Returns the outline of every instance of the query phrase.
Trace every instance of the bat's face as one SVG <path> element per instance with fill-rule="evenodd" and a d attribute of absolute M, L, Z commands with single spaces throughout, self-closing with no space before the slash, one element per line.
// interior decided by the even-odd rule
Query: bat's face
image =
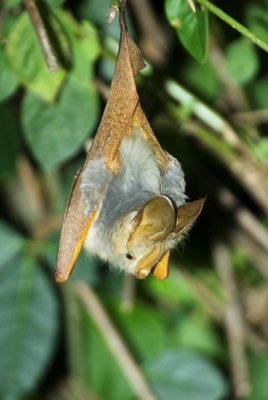
<path fill-rule="evenodd" d="M 182 206 L 177 209 L 169 198 L 163 195 L 159 195 L 154 197 L 147 202 L 139 212 L 132 212 L 118 219 L 108 231 L 105 242 L 102 240 L 103 236 L 99 227 L 98 220 L 94 223 L 89 233 L 85 242 L 86 249 L 91 253 L 96 253 L 104 259 L 121 269 L 133 274 L 138 278 L 143 279 L 151 272 L 160 279 L 165 278 L 168 273 L 168 260 L 169 250 L 175 247 L 185 232 L 192 224 L 201 209 L 203 202 L 197 203 L 188 203 Z"/>
<path fill-rule="evenodd" d="M 109 257 L 111 262 L 120 268 L 134 274 L 140 278 L 145 278 L 156 265 L 170 245 L 174 241 L 170 238 L 175 227 L 176 219 L 175 208 L 167 196 L 156 196 L 147 202 L 141 210 L 137 213 L 131 213 L 123 218 L 115 224 L 114 229 L 111 234 L 112 252 Z"/>

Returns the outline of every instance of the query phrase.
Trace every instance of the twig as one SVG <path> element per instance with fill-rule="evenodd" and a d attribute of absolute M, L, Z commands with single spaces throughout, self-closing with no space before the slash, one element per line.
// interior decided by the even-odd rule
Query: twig
<path fill-rule="evenodd" d="M 227 188 L 221 187 L 217 192 L 217 198 L 220 204 L 229 210 L 233 211 L 235 219 L 240 226 L 262 247 L 268 253 L 268 231 L 261 225 L 257 219 L 249 210 L 242 206 L 233 194 Z"/>
<path fill-rule="evenodd" d="M 84 368 L 84 356 L 82 342 L 82 337 L 81 332 L 79 329 L 79 303 L 70 285 L 66 285 L 61 287 L 61 293 L 63 297 L 65 308 L 65 316 L 66 338 L 66 345 L 68 349 L 68 362 L 71 375 L 72 379 L 82 384 L 83 380 Z"/>
<path fill-rule="evenodd" d="M 109 96 L 110 88 L 106 83 L 99 79 L 95 78 L 94 81 L 94 83 L 99 92 L 99 93 L 104 100 L 107 101 Z"/>
<path fill-rule="evenodd" d="M 223 302 L 220 296 L 217 296 L 209 287 L 209 286 L 200 279 L 193 274 L 188 272 L 186 267 L 183 266 L 180 270 L 179 274 L 184 278 L 191 288 L 194 295 L 202 305 L 208 314 L 213 317 L 216 321 L 221 322 L 223 317 Z M 181 279 L 180 275 L 177 279 Z"/>
<path fill-rule="evenodd" d="M 166 32 L 160 21 L 155 13 L 153 8 L 151 2 L 147 0 L 130 0 L 130 5 L 134 12 L 136 19 L 137 24 L 139 27 L 140 35 L 139 46 L 146 59 L 147 59 L 156 65 L 161 65 L 165 63 L 168 59 L 167 55 L 169 47 L 169 36 Z"/>
<path fill-rule="evenodd" d="M 239 138 L 229 123 L 223 119 L 220 115 L 205 104 L 177 82 L 172 80 L 168 80 L 165 85 L 166 92 L 172 97 L 176 100 L 185 105 L 190 107 L 192 112 L 202 121 L 218 133 L 224 141 L 232 146 L 232 148 L 241 148 L 241 142 Z"/>
<path fill-rule="evenodd" d="M 252 350 L 256 353 L 262 353 L 266 351 L 267 351 L 267 340 L 261 337 L 254 331 L 249 324 L 246 324 L 246 329 L 245 327 L 247 339 L 248 344 Z"/>
<path fill-rule="evenodd" d="M 236 82 L 232 80 L 227 72 L 226 67 L 226 62 L 225 57 L 216 40 L 214 35 L 209 35 L 209 58 L 222 84 L 223 88 L 221 95 L 221 99 L 222 101 L 220 105 L 223 110 L 225 114 L 231 110 L 244 111 L 248 110 L 249 106 L 245 94 L 241 88 Z M 247 125 L 244 128 L 248 136 L 252 138 L 258 138 L 258 132 L 252 124 L 251 126 Z"/>
<path fill-rule="evenodd" d="M 248 109 L 248 106 L 245 95 L 242 90 L 240 86 L 232 80 L 230 78 L 226 69 L 226 62 L 225 57 L 222 51 L 219 47 L 215 38 L 212 34 L 209 37 L 209 54 L 208 52 L 209 59 L 222 84 L 224 90 L 223 91 L 226 99 L 225 102 L 230 107 L 235 110 L 244 110 Z"/>
<path fill-rule="evenodd" d="M 30 18 L 33 26 L 35 30 L 41 47 L 48 67 L 52 72 L 58 69 L 57 59 L 53 52 L 52 47 L 49 40 L 48 34 L 46 29 L 39 11 L 34 0 L 24 0 L 24 3 Z"/>
<path fill-rule="evenodd" d="M 194 3 L 193 0 L 187 0 L 188 3 L 190 7 L 194 13 L 196 12 L 196 8 Z"/>
<path fill-rule="evenodd" d="M 203 128 L 199 125 L 193 122 L 183 125 L 182 130 L 186 133 L 194 137 L 211 152 L 217 156 L 218 160 L 220 160 L 238 181 L 248 192 L 265 213 L 268 214 L 268 204 L 267 200 L 268 196 L 268 190 L 267 173 L 264 169 L 264 165 L 260 164 L 258 165 L 253 158 L 234 150 L 219 138 L 216 138 L 214 134 Z"/>
<path fill-rule="evenodd" d="M 105 310 L 92 289 L 83 282 L 78 282 L 74 286 L 77 295 L 85 306 L 86 310 L 100 331 L 103 337 L 118 363 L 132 388 L 137 398 L 141 400 L 156 400 L 156 399 L 143 376 L 135 361 L 132 357 L 112 323 Z"/>
<path fill-rule="evenodd" d="M 252 239 L 244 230 L 233 228 L 229 235 L 230 240 L 233 245 L 243 249 L 245 253 L 248 258 L 256 268 L 259 273 L 268 281 L 268 259 L 267 252 L 264 251 L 262 247 L 261 247 L 254 241 Z"/>
<path fill-rule="evenodd" d="M 6 201 L 9 207 L 8 208 L 12 213 L 12 218 L 16 218 L 20 223 L 28 232 L 32 236 L 34 236 L 34 232 L 36 227 L 44 222 L 47 211 L 41 188 L 40 183 L 37 177 L 36 172 L 27 157 L 23 154 L 17 161 L 17 177 L 11 181 L 9 185 L 6 186 L 4 193 Z"/>
<path fill-rule="evenodd" d="M 219 18 L 243 35 L 249 39 L 254 43 L 265 51 L 268 52 L 268 43 L 265 42 L 259 38 L 255 35 L 249 30 L 237 21 L 220 9 L 209 1 L 207 0 L 195 0 L 206 7 L 214 14 Z"/>
<path fill-rule="evenodd" d="M 124 311 L 128 311 L 132 309 L 133 307 L 134 300 L 135 296 L 135 292 L 136 280 L 133 276 L 129 274 L 125 274 L 122 295 L 121 307 Z"/>
<path fill-rule="evenodd" d="M 232 270 L 232 267 L 228 251 L 226 247 L 223 243 L 216 243 L 213 253 L 214 261 L 219 275 L 225 290 L 226 296 L 225 322 L 229 346 L 233 378 L 234 387 L 236 398 L 243 398 L 249 394 L 251 389 L 249 379 L 249 374 L 245 351 L 245 337 L 244 326 L 235 281 Z"/>
<path fill-rule="evenodd" d="M 262 123 L 267 123 L 268 121 L 268 109 L 266 108 L 267 109 L 251 110 L 250 110 L 242 112 L 238 112 L 233 114 L 232 117 L 235 121 L 246 123 L 256 124 L 258 125 Z"/>

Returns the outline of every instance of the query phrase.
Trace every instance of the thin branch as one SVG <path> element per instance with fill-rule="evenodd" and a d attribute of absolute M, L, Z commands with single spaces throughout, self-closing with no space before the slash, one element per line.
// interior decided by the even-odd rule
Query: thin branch
<path fill-rule="evenodd" d="M 218 322 L 222 322 L 223 316 L 223 309 L 224 305 L 221 297 L 214 293 L 209 286 L 200 279 L 194 276 L 194 274 L 188 272 L 186 267 L 182 265 L 180 269 L 180 272 L 176 271 L 173 272 L 176 277 L 176 274 L 181 281 L 181 275 L 185 279 L 187 283 L 190 287 L 192 292 L 196 298 L 202 305 L 206 311 L 212 318 Z"/>
<path fill-rule="evenodd" d="M 242 112 L 237 112 L 232 115 L 232 118 L 236 121 L 244 123 L 257 124 L 257 125 L 268 122 L 268 109 L 266 108 L 267 109 L 250 110 Z"/>
<path fill-rule="evenodd" d="M 253 214 L 246 208 L 242 206 L 234 195 L 225 187 L 221 187 L 217 192 L 217 198 L 220 204 L 221 204 L 226 208 L 233 211 L 235 219 L 237 222 L 243 229 L 246 232 L 268 253 L 268 231 L 264 228 Z"/>
<path fill-rule="evenodd" d="M 125 274 L 123 287 L 122 294 L 121 308 L 126 311 L 132 310 L 133 306 L 135 297 L 135 293 L 136 281 L 135 277 L 129 274 Z"/>
<path fill-rule="evenodd" d="M 195 0 L 206 7 L 214 14 L 219 18 L 236 30 L 244 36 L 251 40 L 254 43 L 265 51 L 268 52 L 268 43 L 265 42 L 255 35 L 249 30 L 237 21 L 231 17 L 223 11 L 209 1 L 207 0 Z"/>
<path fill-rule="evenodd" d="M 79 282 L 74 285 L 77 295 L 84 305 L 88 313 L 100 331 L 107 345 L 114 356 L 132 388 L 135 394 L 137 399 L 144 400 L 156 400 L 156 399 L 134 359 L 132 357 L 112 323 L 104 308 L 91 288 L 82 282 Z"/>
<path fill-rule="evenodd" d="M 217 157 L 248 192 L 265 213 L 268 214 L 268 204 L 267 200 L 268 196 L 268 190 L 267 173 L 264 168 L 264 164 L 258 164 L 253 158 L 234 150 L 220 139 L 216 138 L 214 134 L 203 128 L 198 124 L 191 122 L 183 126 L 182 130 L 186 133 L 194 137 L 211 152 L 217 156 Z"/>
<path fill-rule="evenodd" d="M 226 63 L 225 56 L 220 47 L 219 47 L 214 35 L 210 33 L 209 38 L 209 51 L 208 56 L 211 63 L 214 69 L 217 74 L 224 89 L 221 94 L 225 95 L 225 102 L 227 107 L 230 107 L 234 110 L 247 110 L 248 106 L 245 94 L 241 88 L 236 82 L 232 80 L 228 74 L 226 67 Z"/>
<path fill-rule="evenodd" d="M 58 69 L 57 59 L 53 52 L 52 46 L 51 46 L 47 31 L 43 22 L 42 18 L 34 0 L 24 0 L 24 3 L 30 18 L 33 26 L 35 30 L 41 47 L 44 55 L 45 60 L 49 69 L 52 71 L 54 71 Z"/>
<path fill-rule="evenodd" d="M 249 378 L 249 374 L 245 351 L 245 337 L 244 324 L 240 305 L 238 299 L 238 295 L 234 276 L 233 275 L 232 267 L 228 251 L 226 247 L 223 243 L 216 243 L 213 254 L 215 264 L 226 294 L 225 322 L 229 346 L 232 368 L 234 386 L 236 398 L 245 398 L 250 392 L 251 388 Z"/>
<path fill-rule="evenodd" d="M 234 228 L 230 233 L 229 237 L 231 242 L 233 245 L 243 249 L 244 252 L 248 258 L 252 263 L 260 274 L 268 281 L 268 257 L 267 252 L 264 251 L 262 247 L 261 247 L 243 230 Z"/>
<path fill-rule="evenodd" d="M 134 13 L 136 22 L 139 27 L 140 36 L 139 37 L 139 46 L 141 49 L 142 53 L 145 57 L 147 59 L 155 65 L 163 65 L 168 59 L 167 55 L 169 50 L 170 44 L 169 36 L 155 12 L 151 2 L 147 0 L 130 0 L 130 5 Z"/>
<path fill-rule="evenodd" d="M 181 103 L 190 107 L 191 111 L 202 121 L 218 133 L 226 143 L 230 144 L 234 148 L 241 148 L 242 144 L 238 136 L 229 123 L 221 117 L 221 115 L 216 112 L 196 97 L 186 89 L 177 82 L 172 80 L 168 80 L 165 85 L 165 89 L 168 94 L 176 100 Z"/>
<path fill-rule="evenodd" d="M 196 8 L 194 3 L 193 0 L 187 0 L 188 3 L 190 7 L 194 13 L 196 12 Z"/>
<path fill-rule="evenodd" d="M 10 182 L 6 187 L 4 191 L 4 198 L 9 207 L 8 208 L 12 213 L 12 217 L 17 219 L 20 223 L 28 232 L 32 236 L 34 236 L 35 229 L 38 225 L 42 225 L 47 217 L 47 210 L 42 191 L 36 172 L 32 165 L 26 156 L 23 154 L 17 159 L 17 177 Z"/>

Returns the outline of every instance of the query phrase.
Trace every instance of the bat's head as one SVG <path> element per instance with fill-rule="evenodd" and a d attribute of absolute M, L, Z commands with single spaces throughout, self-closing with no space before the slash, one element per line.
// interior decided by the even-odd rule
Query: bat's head
<path fill-rule="evenodd" d="M 112 253 L 109 258 L 112 263 L 141 279 L 145 278 L 152 271 L 157 278 L 162 279 L 166 277 L 168 273 L 168 257 L 169 251 L 177 244 L 192 225 L 200 213 L 204 202 L 204 199 L 185 204 L 177 208 L 167 196 L 159 195 L 150 199 L 138 213 L 131 213 L 120 220 L 116 225 L 111 236 L 112 248 Z"/>

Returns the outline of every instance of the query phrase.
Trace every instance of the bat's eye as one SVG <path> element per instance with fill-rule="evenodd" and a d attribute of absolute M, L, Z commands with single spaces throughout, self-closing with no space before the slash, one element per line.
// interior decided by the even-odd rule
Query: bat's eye
<path fill-rule="evenodd" d="M 126 256 L 127 259 L 132 260 L 134 259 L 134 255 L 131 253 L 127 253 Z"/>

